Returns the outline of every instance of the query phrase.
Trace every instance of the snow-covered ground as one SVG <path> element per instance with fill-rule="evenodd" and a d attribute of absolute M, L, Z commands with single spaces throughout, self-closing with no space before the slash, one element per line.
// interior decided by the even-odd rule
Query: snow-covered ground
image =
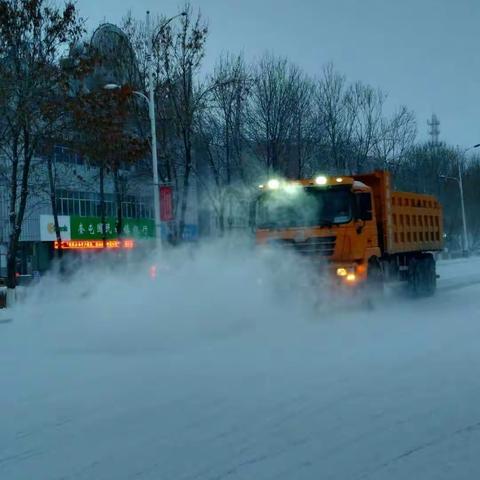
<path fill-rule="evenodd" d="M 390 296 L 372 312 L 331 306 L 327 297 L 323 308 L 311 309 L 291 298 L 279 298 L 254 282 L 260 266 L 247 258 L 206 254 L 154 283 L 140 273 L 126 288 L 124 278 L 86 272 L 70 286 L 47 281 L 26 305 L 14 311 L 12 323 L 0 324 L 0 480 L 82 480 L 331 479 L 472 479 L 480 477 L 480 258 L 439 263 L 439 293 L 433 298 L 415 301 Z"/>

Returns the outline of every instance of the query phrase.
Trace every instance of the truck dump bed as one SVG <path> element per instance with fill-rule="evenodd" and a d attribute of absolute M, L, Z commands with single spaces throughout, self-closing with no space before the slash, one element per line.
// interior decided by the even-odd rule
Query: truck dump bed
<path fill-rule="evenodd" d="M 443 248 L 443 219 L 441 206 L 435 197 L 430 195 L 402 192 L 392 192 L 389 172 L 377 171 L 370 174 L 360 175 L 355 175 L 355 180 L 359 180 L 372 188 L 375 205 L 380 246 L 383 252 L 389 254 L 423 251 L 437 251 Z"/>

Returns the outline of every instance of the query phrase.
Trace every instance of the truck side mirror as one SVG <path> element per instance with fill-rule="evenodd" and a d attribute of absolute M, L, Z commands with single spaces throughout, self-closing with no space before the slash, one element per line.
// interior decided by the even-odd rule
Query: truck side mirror
<path fill-rule="evenodd" d="M 356 219 L 361 220 L 368 221 L 373 219 L 372 204 L 371 194 L 368 192 L 363 192 L 355 194 L 356 202 Z"/>

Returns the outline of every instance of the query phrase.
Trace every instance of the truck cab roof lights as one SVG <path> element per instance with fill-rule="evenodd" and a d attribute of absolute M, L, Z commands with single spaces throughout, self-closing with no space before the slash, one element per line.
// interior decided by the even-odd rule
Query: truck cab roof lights
<path fill-rule="evenodd" d="M 337 177 L 336 180 L 337 183 L 341 183 L 343 182 L 343 178 L 341 177 Z"/>
<path fill-rule="evenodd" d="M 327 183 L 327 177 L 322 175 L 315 177 L 315 183 L 318 185 L 326 185 Z"/>
<path fill-rule="evenodd" d="M 280 186 L 280 181 L 277 179 L 270 179 L 267 183 L 268 188 L 275 190 L 279 188 Z"/>
<path fill-rule="evenodd" d="M 293 194 L 297 193 L 301 185 L 296 182 L 292 182 L 276 179 L 270 179 L 265 186 L 271 190 L 276 190 L 281 189 L 285 191 L 286 193 Z M 262 189 L 265 188 L 263 184 L 258 187 Z"/>

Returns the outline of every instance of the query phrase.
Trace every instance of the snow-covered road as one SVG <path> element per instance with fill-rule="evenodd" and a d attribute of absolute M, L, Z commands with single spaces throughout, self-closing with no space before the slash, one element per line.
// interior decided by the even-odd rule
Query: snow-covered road
<path fill-rule="evenodd" d="M 480 259 L 441 262 L 438 294 L 434 298 L 412 301 L 391 297 L 373 312 L 347 310 L 304 317 L 297 308 L 278 310 L 259 296 L 238 299 L 220 290 L 220 301 L 209 291 L 177 306 L 182 317 L 188 313 L 209 318 L 201 328 L 176 321 L 160 332 L 151 321 L 134 322 L 136 318 L 149 318 L 153 307 L 142 298 L 132 307 L 114 310 L 115 322 L 102 322 L 112 297 L 104 293 L 105 306 L 66 298 L 55 311 L 63 321 L 52 322 L 46 307 L 16 313 L 14 322 L 0 325 L 0 480 L 87 480 L 325 479 L 480 479 Z M 234 318 L 223 325 L 224 304 Z M 82 327 L 69 320 L 81 311 Z"/>

